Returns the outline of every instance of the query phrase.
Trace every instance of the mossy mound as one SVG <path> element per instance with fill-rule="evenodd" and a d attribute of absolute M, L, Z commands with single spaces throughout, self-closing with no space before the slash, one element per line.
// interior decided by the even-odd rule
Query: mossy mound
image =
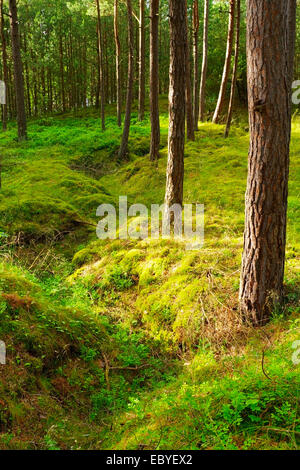
<path fill-rule="evenodd" d="M 207 241 L 204 248 L 197 252 L 187 251 L 184 244 L 170 240 L 160 240 L 95 242 L 77 253 L 73 260 L 74 265 L 79 267 L 70 278 L 74 284 L 80 280 L 91 289 L 100 309 L 109 307 L 115 310 L 117 315 L 119 305 L 127 306 L 130 312 L 130 317 L 144 325 L 154 338 L 164 342 L 172 349 L 191 350 L 204 340 L 210 341 L 217 349 L 231 344 L 232 340 L 244 334 L 246 328 L 241 321 L 238 311 L 239 268 L 242 246 L 242 238 L 232 239 L 223 242 Z M 289 295 L 290 289 L 287 285 L 285 310 L 287 314 L 295 314 L 300 311 L 297 302 L 298 296 Z M 294 258 L 292 256 L 288 263 L 287 277 L 292 285 L 300 285 Z"/>
<path fill-rule="evenodd" d="M 56 237 L 64 236 L 78 228 L 83 226 L 90 230 L 91 225 L 97 221 L 95 216 L 97 207 L 105 201 L 110 201 L 110 197 L 101 184 L 89 177 L 73 171 L 66 165 L 58 160 L 41 160 L 32 162 L 21 170 L 17 168 L 10 175 L 9 179 L 5 179 L 5 185 L 0 194 L 0 207 L 1 227 L 2 231 L 12 235 L 22 234 L 26 240 L 39 240 L 45 238 L 52 239 Z"/>

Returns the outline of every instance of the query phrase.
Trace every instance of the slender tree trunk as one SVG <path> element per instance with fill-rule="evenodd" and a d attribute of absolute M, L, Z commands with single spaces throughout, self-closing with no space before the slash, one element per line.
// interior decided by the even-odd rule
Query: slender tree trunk
<path fill-rule="evenodd" d="M 65 93 L 64 76 L 64 72 L 63 53 L 63 42 L 62 38 L 61 29 L 60 28 L 59 43 L 59 48 L 60 68 L 60 79 L 61 95 L 63 112 L 66 112 L 66 104 Z"/>
<path fill-rule="evenodd" d="M 145 0 L 140 0 L 140 7 L 139 30 L 139 108 L 138 117 L 139 121 L 143 121 L 144 117 L 145 105 Z"/>
<path fill-rule="evenodd" d="M 235 2 L 235 0 L 230 0 L 229 19 L 228 27 L 227 44 L 225 60 L 219 95 L 214 115 L 212 120 L 214 123 L 218 123 L 221 113 L 223 109 L 226 91 L 227 84 L 230 71 L 232 50 L 233 43 L 234 27 Z"/>
<path fill-rule="evenodd" d="M 159 106 L 159 34 L 158 36 L 159 29 L 159 0 L 151 0 L 150 7 L 150 108 L 151 130 L 150 155 L 150 160 L 154 161 L 159 158 L 160 138 L 160 129 Z"/>
<path fill-rule="evenodd" d="M 23 36 L 24 40 L 24 46 L 25 62 L 24 66 L 25 70 L 25 78 L 26 88 L 27 104 L 28 116 L 31 116 L 31 105 L 30 88 L 29 69 L 28 65 L 27 54 L 27 44 L 26 35 L 25 32 Z"/>
<path fill-rule="evenodd" d="M 20 141 L 27 139 L 27 125 L 25 108 L 24 89 L 24 85 L 23 68 L 20 49 L 20 44 L 19 27 L 16 0 L 9 0 L 10 17 L 10 21 L 12 42 L 12 51 L 14 66 L 15 85 L 16 95 L 17 112 L 18 130 L 18 137 Z"/>
<path fill-rule="evenodd" d="M 105 97 L 104 84 L 103 61 L 103 52 L 102 39 L 101 16 L 100 5 L 99 0 L 96 0 L 97 14 L 97 36 L 98 40 L 99 62 L 99 79 L 100 85 L 101 107 L 101 117 L 102 129 L 104 132 L 105 128 Z"/>
<path fill-rule="evenodd" d="M 236 0 L 237 2 L 236 9 L 237 7 L 236 30 L 235 53 L 234 60 L 234 64 L 232 78 L 230 98 L 228 110 L 228 113 L 224 137 L 227 138 L 229 134 L 231 124 L 233 109 L 234 100 L 236 83 L 237 77 L 238 66 L 239 52 L 240 30 L 240 0 Z"/>
<path fill-rule="evenodd" d="M 169 207 L 174 204 L 178 204 L 182 205 L 183 199 L 184 158 L 185 134 L 185 114 L 186 64 L 187 41 L 186 0 L 169 0 L 169 7 L 170 33 L 170 78 L 169 101 L 169 120 L 168 153 L 167 176 L 165 200 L 166 206 Z"/>
<path fill-rule="evenodd" d="M 206 83 L 207 69 L 208 47 L 208 33 L 209 11 L 209 0 L 205 0 L 204 7 L 204 12 L 203 35 L 203 51 L 201 77 L 199 103 L 199 117 L 201 122 L 205 121 L 204 120 L 205 110 L 205 103 Z"/>
<path fill-rule="evenodd" d="M 114 33 L 116 49 L 116 78 L 117 100 L 117 122 L 119 127 L 121 127 L 121 114 L 122 102 L 121 79 L 121 46 L 119 37 L 118 20 L 118 0 L 114 0 Z"/>
<path fill-rule="evenodd" d="M 5 84 L 7 91 L 8 83 L 8 78 L 7 59 L 6 40 L 4 28 L 4 23 L 3 4 L 3 0 L 0 0 L 0 31 L 2 47 L 2 51 L 3 73 L 3 80 Z M 2 121 L 2 125 L 3 131 L 7 131 L 7 104 L 3 104 Z"/>
<path fill-rule="evenodd" d="M 132 4 L 131 0 L 127 0 L 128 20 L 128 75 L 127 88 L 126 109 L 122 140 L 118 155 L 120 160 L 125 159 L 128 151 L 128 142 L 130 127 L 131 115 L 131 111 L 133 96 L 134 67 L 134 32 L 133 25 L 132 8 Z"/>
<path fill-rule="evenodd" d="M 193 93 L 193 110 L 194 126 L 194 130 L 198 130 L 199 106 L 199 56 L 198 52 L 199 20 L 199 0 L 194 0 L 193 3 L 193 66 L 194 70 Z"/>
<path fill-rule="evenodd" d="M 286 238 L 287 203 L 289 164 L 289 151 L 291 120 L 291 88 L 295 33 L 295 1 L 278 0 L 274 2 L 269 0 L 248 0 L 247 23 L 247 52 L 250 141 L 248 175 L 246 198 L 244 245 L 240 290 L 240 299 L 241 311 L 247 320 L 259 325 L 268 320 L 275 305 L 280 303 L 282 299 Z"/>
<path fill-rule="evenodd" d="M 189 42 L 187 39 L 186 48 L 186 55 L 185 59 L 186 65 L 186 110 L 187 132 L 187 139 L 193 141 L 195 140 L 193 111 L 192 96 L 191 71 L 190 60 L 190 53 Z M 186 1 L 186 29 L 188 35 L 188 26 L 187 5 L 187 0 Z"/>

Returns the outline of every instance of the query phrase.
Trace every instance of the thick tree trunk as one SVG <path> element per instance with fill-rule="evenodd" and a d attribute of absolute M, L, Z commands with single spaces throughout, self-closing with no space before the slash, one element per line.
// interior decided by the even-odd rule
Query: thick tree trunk
<path fill-rule="evenodd" d="M 194 70 L 193 93 L 193 110 L 194 126 L 194 130 L 197 131 L 198 129 L 199 107 L 199 56 L 198 52 L 199 20 L 199 0 L 193 0 L 193 66 Z"/>
<path fill-rule="evenodd" d="M 159 27 L 159 0 L 151 0 L 150 7 L 150 109 L 151 131 L 150 154 L 150 160 L 154 161 L 159 158 L 160 138 L 160 129 L 159 106 L 159 39 L 158 35 Z"/>
<path fill-rule="evenodd" d="M 208 33 L 209 11 L 209 0 L 205 0 L 204 7 L 204 12 L 203 35 L 203 46 L 202 63 L 201 78 L 199 98 L 199 117 L 201 122 L 205 121 L 204 120 L 205 110 L 205 103 L 206 83 L 207 69 L 208 47 Z"/>
<path fill-rule="evenodd" d="M 144 117 L 145 105 L 145 0 L 140 0 L 140 7 L 139 30 L 139 100 L 139 104 L 138 117 L 139 121 L 143 121 Z"/>
<path fill-rule="evenodd" d="M 12 42 L 12 51 L 14 66 L 15 85 L 16 95 L 17 114 L 18 130 L 18 137 L 20 141 L 27 139 L 27 125 L 25 107 L 24 88 L 24 84 L 23 69 L 20 48 L 20 44 L 19 27 L 16 0 L 9 0 L 10 17 L 10 21 Z"/>
<path fill-rule="evenodd" d="M 288 182 L 289 166 L 289 150 L 291 119 L 291 75 L 294 51 L 295 25 L 295 1 L 278 0 L 274 2 L 269 0 L 248 0 L 247 25 L 247 50 L 250 141 L 248 175 L 246 198 L 244 245 L 240 290 L 240 300 L 241 310 L 245 318 L 257 325 L 263 324 L 270 316 L 275 305 L 280 303 L 282 298 L 285 255 Z"/>
<path fill-rule="evenodd" d="M 105 128 L 105 94 L 104 85 L 103 62 L 103 54 L 102 39 L 101 16 L 100 5 L 99 0 L 96 0 L 97 14 L 97 31 L 99 58 L 99 82 L 100 86 L 101 108 L 101 121 L 102 129 L 104 132 Z"/>
<path fill-rule="evenodd" d="M 214 115 L 212 120 L 214 123 L 218 123 L 221 113 L 223 109 L 226 91 L 227 84 L 230 71 L 232 50 L 233 44 L 234 27 L 235 5 L 235 0 L 230 0 L 229 19 L 228 27 L 227 44 L 225 60 L 219 95 Z"/>
<path fill-rule="evenodd" d="M 6 90 L 8 86 L 8 76 L 7 59 L 6 40 L 4 28 L 4 23 L 3 4 L 3 0 L 0 0 L 0 31 L 2 47 L 2 51 L 3 73 L 3 81 L 5 82 Z M 7 131 L 7 104 L 3 104 L 2 119 L 2 125 L 3 131 Z"/>
<path fill-rule="evenodd" d="M 187 139 L 193 141 L 195 140 L 194 125 L 193 111 L 192 96 L 191 72 L 190 59 L 190 53 L 189 42 L 187 39 L 186 48 L 186 54 L 185 58 L 186 66 L 186 110 L 187 132 Z M 188 33 L 188 27 L 187 4 L 187 0 L 186 1 L 186 23 L 187 35 Z"/>
<path fill-rule="evenodd" d="M 236 34 L 235 49 L 234 64 L 232 78 L 230 98 L 228 110 L 228 113 L 224 137 L 227 138 L 229 134 L 231 124 L 233 109 L 234 100 L 236 83 L 237 77 L 238 64 L 239 54 L 240 29 L 240 0 L 237 0 L 237 4 L 236 6 L 237 10 L 236 27 Z"/>
<path fill-rule="evenodd" d="M 121 80 L 121 48 L 119 36 L 118 21 L 118 0 L 114 0 L 114 33 L 116 49 L 116 78 L 117 100 L 117 122 L 119 127 L 121 127 L 121 111 L 122 103 Z"/>
<path fill-rule="evenodd" d="M 127 89 L 126 108 L 124 125 L 123 134 L 118 156 L 120 160 L 125 159 L 128 151 L 128 141 L 130 128 L 131 114 L 133 95 L 134 68 L 134 32 L 133 25 L 132 8 L 132 4 L 131 0 L 127 0 L 128 20 L 128 74 Z"/>
<path fill-rule="evenodd" d="M 185 102 L 186 72 L 185 68 L 187 47 L 186 8 L 186 0 L 169 0 L 169 7 L 170 33 L 170 78 L 169 101 L 169 124 L 168 147 L 167 179 L 166 186 L 165 202 L 168 208 L 175 203 L 182 205 L 183 199 L 184 158 L 185 132 Z"/>

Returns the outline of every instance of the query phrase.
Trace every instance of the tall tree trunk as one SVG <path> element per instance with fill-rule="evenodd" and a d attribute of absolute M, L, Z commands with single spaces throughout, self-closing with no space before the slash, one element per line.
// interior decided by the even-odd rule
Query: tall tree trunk
<path fill-rule="evenodd" d="M 117 100 L 117 122 L 119 127 L 121 127 L 121 114 L 122 102 L 121 79 L 121 47 L 119 35 L 118 20 L 118 0 L 114 0 L 114 33 L 116 49 L 116 78 Z"/>
<path fill-rule="evenodd" d="M 124 126 L 122 139 L 118 155 L 121 160 L 126 158 L 128 150 L 128 142 L 130 127 L 131 115 L 131 111 L 133 96 L 134 67 L 134 32 L 133 25 L 132 8 L 132 4 L 131 0 L 127 0 L 128 20 L 128 74 L 127 89 L 126 108 Z"/>
<path fill-rule="evenodd" d="M 170 73 L 169 106 L 169 124 L 167 176 L 165 200 L 166 206 L 169 207 L 175 203 L 182 205 L 183 199 L 184 158 L 185 132 L 185 113 L 186 63 L 187 41 L 186 0 L 169 0 L 169 7 L 170 35 Z"/>
<path fill-rule="evenodd" d="M 25 78 L 26 88 L 27 104 L 28 116 L 31 116 L 31 104 L 30 89 L 30 85 L 29 70 L 27 56 L 27 44 L 26 35 L 25 32 L 23 36 L 24 40 L 24 46 L 25 62 L 24 67 L 25 65 Z"/>
<path fill-rule="evenodd" d="M 203 35 L 203 49 L 202 60 L 201 81 L 200 85 L 199 108 L 199 117 L 201 122 L 204 122 L 205 106 L 206 80 L 207 72 L 208 45 L 208 33 L 209 11 L 209 0 L 205 0 L 204 7 L 204 12 Z"/>
<path fill-rule="evenodd" d="M 16 95 L 17 114 L 18 130 L 18 137 L 20 141 L 27 139 L 27 125 L 25 108 L 24 89 L 24 84 L 23 69 L 20 48 L 20 44 L 19 27 L 16 0 L 9 0 L 10 17 L 10 21 L 12 42 L 12 51 L 14 66 L 15 85 Z"/>
<path fill-rule="evenodd" d="M 198 53 L 199 19 L 199 0 L 193 0 L 193 66 L 194 70 L 193 93 L 193 112 L 194 126 L 194 130 L 198 130 L 199 106 L 199 57 Z"/>
<path fill-rule="evenodd" d="M 102 129 L 104 132 L 105 128 L 105 93 L 104 89 L 103 58 L 103 52 L 102 39 L 101 16 L 100 5 L 99 0 L 96 0 L 97 14 L 97 36 L 98 40 L 99 62 L 99 81 L 100 85 L 101 107 L 101 117 Z"/>
<path fill-rule="evenodd" d="M 186 54 L 185 58 L 186 66 L 186 109 L 187 131 L 187 139 L 193 141 L 195 140 L 194 127 L 193 109 L 192 98 L 191 72 L 190 61 L 190 53 L 189 42 L 187 38 L 186 49 Z M 187 5 L 187 0 L 186 1 L 186 29 L 188 35 L 188 26 Z"/>
<path fill-rule="evenodd" d="M 150 109 L 151 131 L 150 154 L 150 160 L 154 161 L 159 158 L 160 136 L 159 100 L 159 34 L 158 36 L 159 28 L 159 0 L 151 0 L 150 7 Z"/>
<path fill-rule="evenodd" d="M 218 123 L 221 113 L 223 109 L 226 91 L 227 84 L 230 71 L 232 50 L 233 44 L 234 27 L 235 5 L 235 0 L 230 0 L 229 18 L 228 27 L 227 44 L 225 60 L 219 95 L 214 115 L 212 120 L 214 123 Z"/>
<path fill-rule="evenodd" d="M 61 29 L 60 27 L 59 42 L 59 49 L 60 69 L 60 84 L 61 92 L 62 106 L 63 112 L 66 112 L 66 104 L 65 93 L 64 76 L 64 72 L 63 53 L 63 43 Z"/>
<path fill-rule="evenodd" d="M 3 80 L 5 84 L 7 91 L 8 83 L 8 78 L 7 59 L 6 40 L 4 28 L 4 23 L 3 4 L 3 0 L 0 0 L 0 31 L 2 47 L 2 51 L 3 73 Z M 7 104 L 3 104 L 2 121 L 2 125 L 3 131 L 7 131 Z"/>
<path fill-rule="evenodd" d="M 234 65 L 233 69 L 232 78 L 230 98 L 228 110 L 228 113 L 224 137 L 227 138 L 229 134 L 231 124 L 233 109 L 234 100 L 236 83 L 237 77 L 238 64 L 239 54 L 240 29 L 240 0 L 237 0 L 237 4 L 236 6 L 237 10 L 236 27 L 235 53 L 234 60 Z"/>
<path fill-rule="evenodd" d="M 274 2 L 267 0 L 248 0 L 247 23 L 247 52 L 250 141 L 248 175 L 246 198 L 244 245 L 240 290 L 240 300 L 241 310 L 245 318 L 257 325 L 263 324 L 270 316 L 275 305 L 280 303 L 282 298 L 285 258 L 289 157 L 289 151 L 291 120 L 291 88 L 295 33 L 295 0 L 278 0 Z"/>
<path fill-rule="evenodd" d="M 116 49 L 116 77 L 117 99 L 117 122 L 119 127 L 121 127 L 121 114 L 122 102 L 121 79 L 121 47 L 119 35 L 118 20 L 118 0 L 114 0 L 114 33 Z"/>
<path fill-rule="evenodd" d="M 139 30 L 139 108 L 138 117 L 139 121 L 143 121 L 144 117 L 145 105 L 145 0 L 140 0 L 140 7 Z"/>

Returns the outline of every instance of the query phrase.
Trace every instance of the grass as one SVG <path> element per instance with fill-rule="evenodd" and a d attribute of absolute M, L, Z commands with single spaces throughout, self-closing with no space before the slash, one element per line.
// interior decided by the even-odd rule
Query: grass
<path fill-rule="evenodd" d="M 230 137 L 224 141 L 223 127 L 209 123 L 201 124 L 195 142 L 186 144 L 184 201 L 205 204 L 205 245 L 199 252 L 187 251 L 182 243 L 172 240 L 98 241 L 95 232 L 97 206 L 103 202 L 117 204 L 119 195 L 127 195 L 129 204 L 141 202 L 149 206 L 163 201 L 167 152 L 167 114 L 162 112 L 161 158 L 156 166 L 148 161 L 150 124 L 148 116 L 143 124 L 133 114 L 128 162 L 118 162 L 117 153 L 121 133 L 112 114 L 107 120 L 107 129 L 103 134 L 95 110 L 85 110 L 73 115 L 49 116 L 29 122 L 29 141 L 17 143 L 15 124 L 10 122 L 8 133 L 0 135 L 0 144 L 3 161 L 0 201 L 0 338 L 7 344 L 8 364 L 0 367 L 0 449 L 90 449 L 103 448 L 126 449 L 296 449 L 299 445 L 299 367 L 291 362 L 293 342 L 299 338 L 299 302 L 300 282 L 299 259 L 300 120 L 294 118 L 291 160 L 284 308 L 275 312 L 269 324 L 256 330 L 240 321 L 237 303 L 244 217 L 244 198 L 247 170 L 248 136 L 242 123 L 233 127 Z M 166 110 L 164 98 L 161 107 Z"/>

